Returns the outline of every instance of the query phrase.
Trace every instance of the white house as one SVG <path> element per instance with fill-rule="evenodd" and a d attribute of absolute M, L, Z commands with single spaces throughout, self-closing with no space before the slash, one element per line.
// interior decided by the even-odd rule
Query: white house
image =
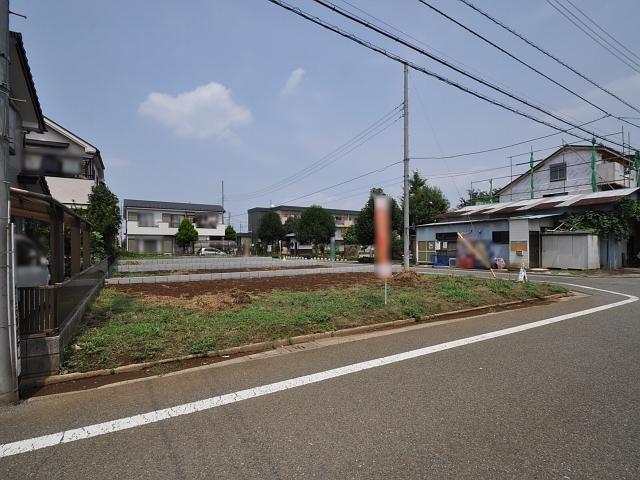
<path fill-rule="evenodd" d="M 125 199 L 123 203 L 124 231 L 124 241 L 127 251 L 145 253 L 162 253 L 169 254 L 178 253 L 179 249 L 175 242 L 175 236 L 183 219 L 187 218 L 191 220 L 198 232 L 198 245 L 206 246 L 211 241 L 218 241 L 224 239 L 225 227 L 223 220 L 224 208 L 219 205 L 199 204 L 143 200 Z"/>

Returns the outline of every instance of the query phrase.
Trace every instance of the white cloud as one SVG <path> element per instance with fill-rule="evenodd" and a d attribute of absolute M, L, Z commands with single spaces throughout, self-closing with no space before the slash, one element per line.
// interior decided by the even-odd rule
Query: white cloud
<path fill-rule="evenodd" d="M 175 96 L 163 93 L 153 92 L 139 105 L 138 112 L 173 130 L 175 134 L 183 137 L 201 139 L 212 138 L 221 138 L 228 135 L 237 127 L 249 124 L 253 120 L 249 109 L 234 102 L 229 89 L 218 83 L 212 82 L 205 85 L 199 86 L 193 90 L 181 93 Z"/>
<path fill-rule="evenodd" d="M 281 95 L 286 96 L 290 95 L 295 91 L 302 81 L 305 74 L 305 70 L 299 67 L 292 71 L 287 80 L 284 86 L 281 91 Z"/>

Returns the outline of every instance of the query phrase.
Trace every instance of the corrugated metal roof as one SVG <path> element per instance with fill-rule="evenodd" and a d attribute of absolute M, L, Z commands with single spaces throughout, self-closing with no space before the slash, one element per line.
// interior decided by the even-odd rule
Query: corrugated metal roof
<path fill-rule="evenodd" d="M 125 208 L 144 208 L 164 210 L 205 211 L 203 212 L 223 212 L 224 210 L 222 206 L 213 204 L 206 204 L 184 203 L 176 202 L 156 201 L 129 199 L 124 199 L 123 204 Z"/>
<path fill-rule="evenodd" d="M 593 205 L 603 205 L 617 202 L 639 190 L 640 186 L 633 188 L 629 188 L 596 192 L 585 194 L 576 194 L 565 196 L 546 197 L 509 202 L 502 202 L 495 204 L 489 208 L 485 205 L 478 205 L 470 207 L 466 207 L 446 213 L 438 217 L 442 219 L 453 219 L 453 218 L 496 215 L 517 214 L 532 211 L 552 210 L 557 208 L 586 206 Z M 451 222 L 436 222 L 440 224 L 447 224 Z M 473 221 L 479 221 L 475 217 Z"/>

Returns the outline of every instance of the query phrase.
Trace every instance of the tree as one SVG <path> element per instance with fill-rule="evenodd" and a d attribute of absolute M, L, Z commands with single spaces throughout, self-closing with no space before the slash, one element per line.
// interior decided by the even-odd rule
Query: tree
<path fill-rule="evenodd" d="M 370 192 L 370 196 L 367 202 L 361 210 L 359 215 L 355 223 L 355 231 L 358 243 L 365 246 L 373 245 L 375 238 L 374 215 L 374 197 L 378 195 L 384 195 L 384 191 L 380 188 L 373 188 Z M 392 218 L 391 219 L 392 229 L 397 234 L 403 230 L 403 214 L 395 199 L 391 199 Z"/>
<path fill-rule="evenodd" d="M 326 210 L 319 206 L 315 205 L 303 210 L 302 214 L 300 218 L 296 235 L 297 239 L 303 244 L 307 244 L 311 243 L 314 247 L 323 246 L 330 242 L 331 237 L 334 236 L 336 228 L 335 220 Z"/>
<path fill-rule="evenodd" d="M 295 216 L 292 216 L 288 217 L 284 224 L 284 228 L 285 234 L 297 233 L 299 225 L 299 218 L 293 217 Z"/>
<path fill-rule="evenodd" d="M 236 231 L 235 230 L 233 226 L 229 225 L 228 225 L 225 230 L 225 239 L 231 241 L 236 241 L 237 237 Z"/>
<path fill-rule="evenodd" d="M 489 203 L 493 196 L 494 202 L 496 199 L 496 195 L 497 189 L 495 189 L 491 192 L 482 190 L 468 189 L 467 192 L 467 197 L 469 198 L 460 197 L 459 202 L 457 208 L 462 208 L 468 206 L 472 206 L 478 204 Z"/>
<path fill-rule="evenodd" d="M 412 177 L 410 177 L 409 182 L 409 191 L 410 195 L 414 194 L 420 189 L 426 186 L 427 184 L 425 179 L 421 177 L 418 170 L 414 170 Z"/>
<path fill-rule="evenodd" d="M 114 254 L 117 243 L 118 233 L 122 222 L 120 211 L 118 197 L 110 191 L 106 185 L 97 185 L 93 187 L 88 199 L 88 207 L 85 215 L 87 220 L 91 225 L 92 232 L 99 233 L 103 243 L 105 253 L 110 256 Z M 98 238 L 92 235 L 94 238 Z"/>
<path fill-rule="evenodd" d="M 176 242 L 184 251 L 189 247 L 193 250 L 193 246 L 198 239 L 198 233 L 191 220 L 185 217 L 181 222 L 179 226 L 178 230 L 175 236 Z"/>
<path fill-rule="evenodd" d="M 416 170 L 410 180 L 409 193 L 409 207 L 410 225 L 417 225 L 433 222 L 436 216 L 444 213 L 448 210 L 450 205 L 440 188 L 428 185 L 426 179 L 422 178 Z"/>
<path fill-rule="evenodd" d="M 345 244 L 348 245 L 357 245 L 358 243 L 358 238 L 356 232 L 355 225 L 350 225 L 350 226 L 346 228 L 343 234 L 343 239 Z"/>
<path fill-rule="evenodd" d="M 284 228 L 280 219 L 280 217 L 276 212 L 270 211 L 263 216 L 258 229 L 258 236 L 263 243 L 272 244 L 284 238 L 285 234 Z"/>

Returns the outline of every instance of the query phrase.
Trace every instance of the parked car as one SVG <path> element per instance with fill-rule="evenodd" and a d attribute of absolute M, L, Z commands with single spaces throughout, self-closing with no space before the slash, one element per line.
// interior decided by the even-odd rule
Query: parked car
<path fill-rule="evenodd" d="M 203 256 L 222 256 L 226 255 L 226 253 L 216 248 L 210 247 L 203 247 L 198 250 L 198 255 Z"/>
<path fill-rule="evenodd" d="M 40 286 L 48 284 L 50 280 L 49 263 L 37 246 L 31 239 L 23 235 L 16 235 L 14 239 L 15 243 L 15 286 L 19 288 Z"/>

